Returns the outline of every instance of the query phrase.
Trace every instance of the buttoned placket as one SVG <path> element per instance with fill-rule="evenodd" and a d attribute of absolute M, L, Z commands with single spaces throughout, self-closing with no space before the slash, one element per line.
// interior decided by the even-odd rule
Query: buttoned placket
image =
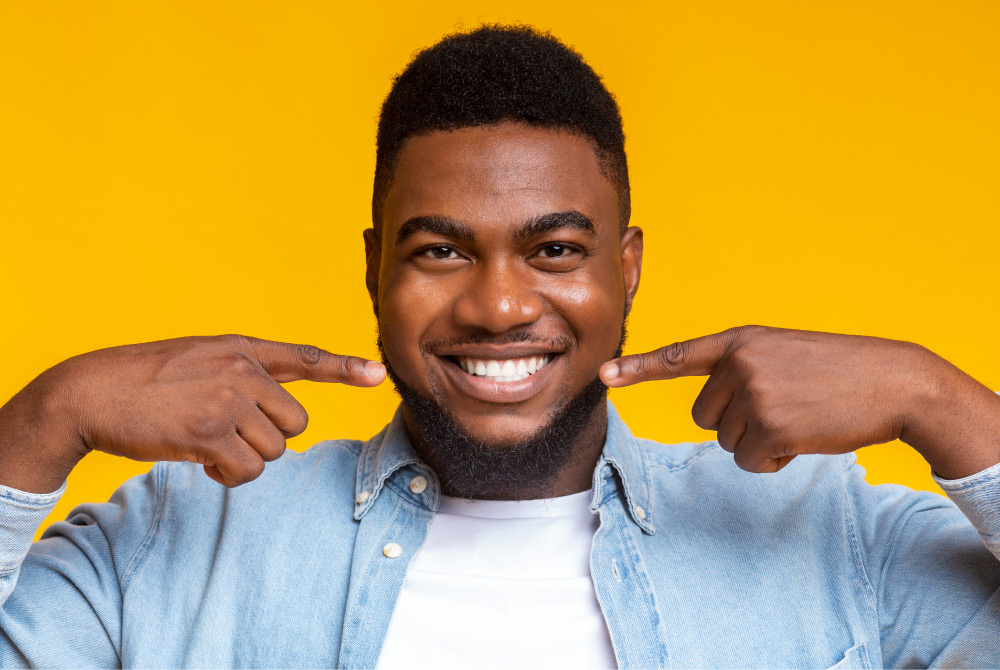
<path fill-rule="evenodd" d="M 400 414 L 396 416 L 387 429 L 364 445 L 358 464 L 354 516 L 358 526 L 354 547 L 338 664 L 339 668 L 370 668 L 375 667 L 410 561 L 425 541 L 428 527 L 440 502 L 440 489 L 436 476 L 416 455 L 408 441 Z"/>
<path fill-rule="evenodd" d="M 399 414 L 386 430 L 364 446 L 358 466 L 355 518 L 359 525 L 355 543 L 338 668 L 370 668 L 376 665 L 410 561 L 425 541 L 429 525 L 440 503 L 440 486 L 434 473 L 418 459 L 407 439 Z M 644 535 L 655 533 L 650 485 L 647 468 L 633 439 L 609 403 L 606 449 L 594 472 L 591 509 L 601 520 L 592 544 L 591 569 L 596 595 L 605 619 L 619 667 L 669 666 L 665 627 L 642 549 Z"/>
<path fill-rule="evenodd" d="M 593 541 L 591 555 L 591 573 L 598 601 L 603 613 L 619 668 L 670 667 L 665 627 L 642 549 L 643 535 L 655 531 L 642 528 L 635 521 L 648 518 L 640 505 L 629 506 L 617 473 L 613 466 L 603 459 L 595 472 L 592 509 L 599 515 L 600 524 Z"/>

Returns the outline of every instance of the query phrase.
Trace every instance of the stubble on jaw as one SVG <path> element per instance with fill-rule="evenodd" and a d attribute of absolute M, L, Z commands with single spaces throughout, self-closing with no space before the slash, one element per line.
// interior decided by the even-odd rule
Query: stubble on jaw
<path fill-rule="evenodd" d="M 576 448 L 586 434 L 604 426 L 605 403 L 608 389 L 597 376 L 573 397 L 564 389 L 544 425 L 532 434 L 495 442 L 476 438 L 458 424 L 447 408 L 434 399 L 424 397 L 397 375 L 388 360 L 379 334 L 377 343 L 383 364 L 403 404 L 412 443 L 419 455 L 438 474 L 444 495 L 471 499 L 522 500 L 552 497 L 554 483 L 560 473 L 583 456 Z M 624 318 L 621 338 L 614 358 L 621 355 L 626 335 Z"/>

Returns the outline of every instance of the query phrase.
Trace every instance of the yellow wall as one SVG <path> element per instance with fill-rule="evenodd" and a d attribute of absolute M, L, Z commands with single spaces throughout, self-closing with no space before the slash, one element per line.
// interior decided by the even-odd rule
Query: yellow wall
<path fill-rule="evenodd" d="M 0 5 L 0 280 L 4 319 L 0 331 L 0 400 L 6 400 L 40 371 L 74 354 L 106 346 L 178 336 L 232 332 L 319 345 L 337 352 L 374 355 L 373 322 L 363 285 L 362 229 L 368 225 L 376 114 L 392 77 L 415 51 L 450 31 L 486 20 L 517 21 L 542 26 L 581 50 L 619 98 L 625 119 L 632 174 L 634 223 L 646 228 L 646 269 L 631 324 L 632 352 L 750 322 L 916 340 L 941 354 L 1000 391 L 1000 319 L 997 308 L 1000 162 L 1000 2 L 978 1 L 537 2 L 240 2 L 5 2 Z M 396 401 L 388 385 L 370 391 L 300 382 L 289 386 L 312 414 L 309 430 L 290 444 L 297 450 L 326 437 L 368 437 L 386 421 Z M 697 379 L 651 384 L 612 393 L 636 433 L 665 441 L 710 438 L 691 423 L 688 410 L 702 382 Z M 54 517 L 62 518 L 80 500 L 105 500 L 122 480 L 149 467 L 97 454 L 80 464 Z M 926 464 L 903 444 L 862 450 L 871 481 L 895 481 L 932 489 Z"/>

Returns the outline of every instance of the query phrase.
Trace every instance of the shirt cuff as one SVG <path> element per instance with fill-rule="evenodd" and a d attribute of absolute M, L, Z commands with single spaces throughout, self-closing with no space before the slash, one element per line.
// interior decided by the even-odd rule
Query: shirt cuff
<path fill-rule="evenodd" d="M 946 480 L 932 474 L 934 480 L 973 524 L 992 553 L 1000 560 L 1000 463 L 974 474 L 957 480 Z"/>
<path fill-rule="evenodd" d="M 65 480 L 58 490 L 51 493 L 39 494 L 26 492 L 0 485 L 0 576 L 7 575 L 17 570 L 27 554 L 37 530 L 52 510 L 67 488 Z"/>

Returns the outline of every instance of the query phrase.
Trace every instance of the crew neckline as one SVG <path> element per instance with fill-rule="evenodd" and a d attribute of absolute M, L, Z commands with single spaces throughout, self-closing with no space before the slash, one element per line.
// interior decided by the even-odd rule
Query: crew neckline
<path fill-rule="evenodd" d="M 442 495 L 438 512 L 463 516 L 498 519 L 573 516 L 590 515 L 591 489 L 573 494 L 551 498 L 518 501 L 498 500 L 475 500 Z"/>

